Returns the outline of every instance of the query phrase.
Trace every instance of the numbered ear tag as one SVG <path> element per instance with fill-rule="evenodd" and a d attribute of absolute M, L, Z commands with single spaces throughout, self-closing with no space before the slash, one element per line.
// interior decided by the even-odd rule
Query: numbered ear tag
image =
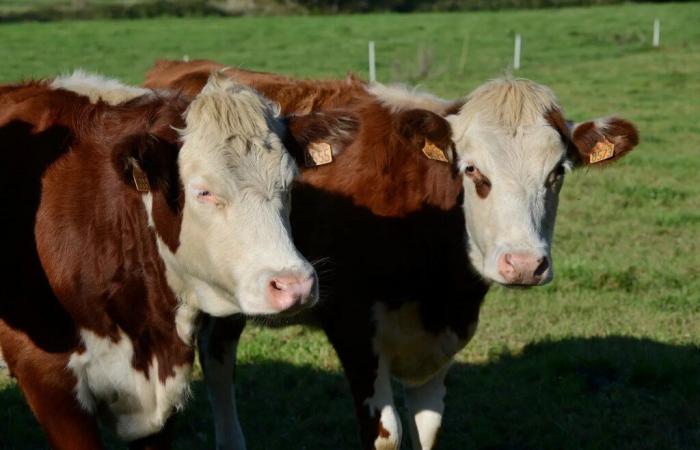
<path fill-rule="evenodd" d="M 426 138 L 425 143 L 422 149 L 423 154 L 429 159 L 444 162 L 449 164 L 449 160 L 446 155 L 444 151 L 439 147 Z"/>
<path fill-rule="evenodd" d="M 596 163 L 612 158 L 614 155 L 614 149 L 615 145 L 604 137 L 602 141 L 597 142 L 589 156 L 589 162 L 592 164 Z"/>
<path fill-rule="evenodd" d="M 135 186 L 138 192 L 150 192 L 151 188 L 148 178 L 141 168 L 136 160 L 132 158 L 131 160 L 132 168 L 132 175 Z"/>
<path fill-rule="evenodd" d="M 305 165 L 308 167 L 314 167 L 331 163 L 333 160 L 332 146 L 328 143 L 324 142 L 316 142 L 310 144 L 307 148 L 304 155 L 305 157 Z"/>

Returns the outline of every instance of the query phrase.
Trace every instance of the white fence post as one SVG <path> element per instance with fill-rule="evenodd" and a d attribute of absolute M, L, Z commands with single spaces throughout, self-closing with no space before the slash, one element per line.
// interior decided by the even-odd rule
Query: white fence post
<path fill-rule="evenodd" d="M 375 54 L 375 45 L 374 41 L 369 41 L 369 82 L 376 82 Z"/>
<path fill-rule="evenodd" d="M 516 33 L 515 37 L 514 52 L 513 66 L 514 70 L 518 70 L 520 68 L 521 50 L 521 35 Z"/>
<path fill-rule="evenodd" d="M 660 21 L 657 17 L 654 21 L 653 28 L 653 47 L 658 48 L 660 45 Z"/>

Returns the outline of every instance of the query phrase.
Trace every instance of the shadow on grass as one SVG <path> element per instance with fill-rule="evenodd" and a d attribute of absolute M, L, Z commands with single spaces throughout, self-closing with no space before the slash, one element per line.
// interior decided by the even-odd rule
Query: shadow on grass
<path fill-rule="evenodd" d="M 584 339 L 579 338 L 530 344 L 519 355 L 498 355 L 485 365 L 456 364 L 448 377 L 447 411 L 439 445 L 440 449 L 622 449 L 700 449 L 700 348 L 664 344 L 648 340 L 619 337 Z M 250 449 L 357 449 L 354 418 L 343 375 L 321 371 L 307 366 L 293 366 L 271 361 L 256 362 L 239 367 L 238 397 L 241 416 Z M 15 386 L 0 390 L 0 450 L 46 448 L 33 419 Z M 214 448 L 211 418 L 202 382 L 193 383 L 193 399 L 177 423 L 177 449 Z M 111 438 L 109 448 L 121 448 Z"/>

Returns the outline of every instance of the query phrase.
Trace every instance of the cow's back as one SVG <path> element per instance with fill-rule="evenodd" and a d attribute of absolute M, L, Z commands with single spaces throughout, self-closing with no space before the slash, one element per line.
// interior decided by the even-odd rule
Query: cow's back
<path fill-rule="evenodd" d="M 164 88 L 178 90 L 193 97 L 203 88 L 212 72 L 221 71 L 234 80 L 253 87 L 266 97 L 280 105 L 282 113 L 286 115 L 299 114 L 306 114 L 310 112 L 336 108 L 345 108 L 370 95 L 364 82 L 353 75 L 348 75 L 344 80 L 312 80 L 296 79 L 277 74 L 227 67 L 222 64 L 207 60 L 181 61 L 159 60 L 147 73 L 144 86 L 151 88 Z"/>

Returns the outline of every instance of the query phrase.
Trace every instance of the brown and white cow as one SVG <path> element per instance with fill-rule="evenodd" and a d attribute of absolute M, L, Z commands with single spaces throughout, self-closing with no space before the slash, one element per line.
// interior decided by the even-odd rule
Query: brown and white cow
<path fill-rule="evenodd" d="M 292 244 L 289 225 L 289 193 L 297 168 L 282 142 L 287 131 L 274 106 L 250 88 L 220 76 L 213 76 L 195 98 L 125 86 L 113 81 L 80 73 L 55 80 L 0 86 L 0 150 L 5 259 L 11 262 L 4 271 L 0 299 L 0 350 L 54 449 L 102 449 L 95 417 L 100 418 L 136 449 L 167 445 L 165 433 L 159 434 L 173 412 L 184 404 L 194 355 L 192 343 L 197 317 L 201 311 L 213 316 L 288 312 L 313 305 L 317 299 L 316 272 Z"/>
<path fill-rule="evenodd" d="M 229 77 L 251 85 L 281 105 L 284 113 L 316 111 L 321 115 L 342 107 L 358 115 L 359 127 L 331 165 L 303 169 L 293 190 L 292 228 L 296 245 L 309 258 L 326 258 L 330 262 L 323 283 L 330 295 L 315 308 L 311 322 L 319 322 L 339 355 L 352 390 L 363 449 L 399 449 L 403 430 L 394 403 L 390 379 L 395 376 L 406 388 L 412 443 L 415 449 L 434 449 L 444 407 L 444 377 L 455 354 L 466 345 L 476 331 L 480 306 L 490 284 L 528 286 L 544 284 L 552 279 L 551 244 L 559 194 L 566 172 L 574 168 L 615 161 L 637 145 L 637 132 L 632 124 L 619 118 L 602 119 L 575 125 L 566 122 L 552 91 L 528 80 L 505 78 L 486 83 L 462 100 L 452 102 L 398 88 L 365 84 L 355 79 L 340 81 L 299 81 L 275 75 L 226 68 Z M 217 443 L 220 449 L 242 449 L 245 445 L 236 417 L 234 393 L 230 384 L 237 334 L 219 318 L 203 328 L 201 352 L 216 418 Z M 196 93 L 209 71 L 223 68 L 214 62 L 159 62 L 146 78 L 150 87 L 174 87 Z M 228 321 L 242 330 L 245 321 L 235 317 Z"/>

